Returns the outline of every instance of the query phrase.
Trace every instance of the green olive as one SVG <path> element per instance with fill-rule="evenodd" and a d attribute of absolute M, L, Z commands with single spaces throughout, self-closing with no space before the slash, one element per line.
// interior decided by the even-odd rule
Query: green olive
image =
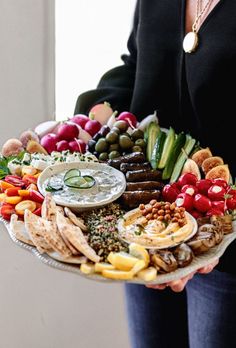
<path fill-rule="evenodd" d="M 110 131 L 106 136 L 105 138 L 108 143 L 111 144 L 116 143 L 118 141 L 119 135 L 115 132 L 114 131 Z"/>
<path fill-rule="evenodd" d="M 134 146 L 134 144 L 130 137 L 126 135 L 121 135 L 119 138 L 119 144 L 122 149 L 128 149 Z"/>
<path fill-rule="evenodd" d="M 108 153 L 106 152 L 102 152 L 101 154 L 100 152 L 99 159 L 101 161 L 106 161 L 108 158 Z"/>
<path fill-rule="evenodd" d="M 132 152 L 143 152 L 143 150 L 141 146 L 136 145 L 132 147 Z"/>
<path fill-rule="evenodd" d="M 135 145 L 139 146 L 143 148 L 147 147 L 146 146 L 146 143 L 144 139 L 138 139 L 135 141 Z"/>
<path fill-rule="evenodd" d="M 117 151 L 113 151 L 109 153 L 109 159 L 113 159 L 119 157 L 120 157 L 120 153 Z"/>
<path fill-rule="evenodd" d="M 131 136 L 133 140 L 142 139 L 144 138 L 144 132 L 140 129 L 137 128 L 133 130 L 131 134 Z"/>
<path fill-rule="evenodd" d="M 120 134 L 120 132 L 121 132 L 119 128 L 113 126 L 111 130 L 113 132 L 117 132 L 115 133 Z"/>
<path fill-rule="evenodd" d="M 113 125 L 113 127 L 116 127 L 121 131 L 125 132 L 128 128 L 129 127 L 127 122 L 122 120 L 118 120 L 120 121 L 116 121 Z"/>
<path fill-rule="evenodd" d="M 106 152 L 108 148 L 108 144 L 105 138 L 100 138 L 96 144 L 95 147 L 95 151 L 99 153 Z"/>
<path fill-rule="evenodd" d="M 111 144 L 108 149 L 108 151 L 109 153 L 113 151 L 119 151 L 120 147 L 118 143 L 114 143 L 116 144 Z"/>

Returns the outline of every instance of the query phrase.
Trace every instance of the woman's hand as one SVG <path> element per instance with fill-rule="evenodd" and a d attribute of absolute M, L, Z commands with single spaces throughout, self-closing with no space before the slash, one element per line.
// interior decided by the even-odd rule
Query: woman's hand
<path fill-rule="evenodd" d="M 209 265 L 199 269 L 196 271 L 189 274 L 189 275 L 178 280 L 163 284 L 157 285 L 147 285 L 148 288 L 156 289 L 160 290 L 164 290 L 166 287 L 170 287 L 174 292 L 179 292 L 183 291 L 188 281 L 193 278 L 193 276 L 197 273 L 206 274 L 211 272 L 218 263 L 219 261 L 219 259 L 216 260 L 216 261 L 210 264 Z"/>

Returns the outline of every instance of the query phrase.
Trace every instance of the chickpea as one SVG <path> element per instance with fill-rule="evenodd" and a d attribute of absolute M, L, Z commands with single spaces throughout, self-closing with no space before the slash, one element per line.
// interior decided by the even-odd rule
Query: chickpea
<path fill-rule="evenodd" d="M 176 206 L 176 203 L 174 201 L 172 204 L 171 202 L 170 209 L 171 210 L 175 210 Z"/>
<path fill-rule="evenodd" d="M 152 213 L 152 209 L 154 208 L 151 207 L 149 207 L 145 210 L 149 213 Z"/>
<path fill-rule="evenodd" d="M 153 207 L 157 202 L 157 200 L 154 199 L 150 201 L 150 203 Z"/>
<path fill-rule="evenodd" d="M 173 222 L 178 222 L 178 220 L 175 216 L 173 219 L 172 217 L 172 222 L 175 223 Z"/>
<path fill-rule="evenodd" d="M 171 210 L 169 209 L 167 209 L 165 210 L 166 214 L 171 214 Z"/>
<path fill-rule="evenodd" d="M 158 217 L 158 214 L 154 214 L 153 217 L 155 219 L 159 218 Z"/>
<path fill-rule="evenodd" d="M 157 220 L 162 221 L 164 220 L 164 216 L 162 215 L 160 216 L 158 216 Z"/>
<path fill-rule="evenodd" d="M 185 221 L 183 219 L 179 219 L 178 222 L 178 223 L 180 226 L 181 227 L 185 225 Z"/>
<path fill-rule="evenodd" d="M 174 216 L 175 217 L 178 219 L 182 218 L 181 217 L 180 213 L 175 213 Z"/>
<path fill-rule="evenodd" d="M 145 209 L 145 205 L 144 204 L 140 204 L 139 207 L 140 210 L 144 210 Z"/>
<path fill-rule="evenodd" d="M 152 217 L 152 213 L 151 215 L 150 213 L 146 215 L 146 218 L 147 220 L 151 220 L 153 216 Z"/>
<path fill-rule="evenodd" d="M 162 209 L 161 208 L 158 212 L 159 215 L 164 215 L 165 213 L 166 212 Z"/>
<path fill-rule="evenodd" d="M 142 215 L 145 216 L 148 214 L 147 210 L 145 209 L 143 210 L 142 211 Z"/>
<path fill-rule="evenodd" d="M 160 202 L 156 202 L 158 203 L 155 203 L 154 208 L 156 208 L 157 209 L 161 207 L 161 203 Z"/>
<path fill-rule="evenodd" d="M 157 214 L 158 213 L 158 209 L 154 208 L 153 207 L 152 212 L 153 214 Z"/>
<path fill-rule="evenodd" d="M 164 207 L 166 209 L 164 210 L 169 210 L 170 208 L 170 204 L 168 203 L 166 203 Z"/>
<path fill-rule="evenodd" d="M 166 214 L 164 217 L 165 220 L 167 221 L 171 219 L 171 218 L 170 214 Z"/>

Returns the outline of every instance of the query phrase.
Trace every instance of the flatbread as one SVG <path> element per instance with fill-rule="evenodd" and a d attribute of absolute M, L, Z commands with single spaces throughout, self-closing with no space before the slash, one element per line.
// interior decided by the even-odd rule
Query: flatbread
<path fill-rule="evenodd" d="M 65 217 L 59 212 L 58 211 L 56 217 L 57 225 L 59 230 L 68 240 L 73 246 L 90 260 L 96 263 L 100 261 L 100 258 L 96 253 L 89 245 L 87 241 L 80 228 L 77 226 L 69 224 Z"/>
<path fill-rule="evenodd" d="M 87 227 L 84 223 L 83 219 L 82 219 L 78 217 L 67 207 L 65 207 L 64 210 L 67 217 L 72 221 L 74 225 L 78 226 L 83 232 L 87 232 L 88 231 Z"/>
<path fill-rule="evenodd" d="M 42 218 L 49 221 L 53 221 L 56 222 L 56 213 L 58 208 L 56 205 L 55 201 L 52 196 L 51 193 L 48 192 L 45 196 L 45 198 L 42 204 L 42 208 L 41 213 Z"/>
<path fill-rule="evenodd" d="M 73 256 L 66 258 L 60 256 L 60 254 L 54 251 L 53 252 L 49 252 L 48 255 L 52 258 L 58 261 L 66 263 L 75 264 L 83 264 L 87 262 L 88 261 L 86 257 L 84 256 Z"/>
<path fill-rule="evenodd" d="M 45 239 L 45 220 L 42 218 L 34 214 L 30 211 L 27 209 L 24 214 L 25 227 L 30 237 L 37 249 L 40 253 L 45 253 L 49 252 L 53 250 L 51 246 Z"/>
<path fill-rule="evenodd" d="M 22 242 L 32 246 L 35 246 L 28 233 L 26 229 L 24 221 L 18 220 L 18 216 L 16 214 L 12 214 L 11 217 L 10 224 L 10 228 L 16 239 L 22 241 Z"/>
<path fill-rule="evenodd" d="M 69 241 L 64 234 L 59 228 L 58 231 L 58 232 L 62 238 L 64 242 L 70 250 L 72 254 L 72 255 L 76 256 L 80 254 L 80 253 Z M 69 224 L 73 225 L 73 224 L 70 219 L 66 218 L 66 219 L 68 223 Z M 64 209 L 63 211 L 63 216 L 64 214 Z"/>

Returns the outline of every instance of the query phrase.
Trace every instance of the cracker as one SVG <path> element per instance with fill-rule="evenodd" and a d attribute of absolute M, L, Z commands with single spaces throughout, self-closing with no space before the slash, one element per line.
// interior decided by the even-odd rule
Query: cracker
<path fill-rule="evenodd" d="M 28 233 L 25 227 L 25 223 L 22 221 L 18 220 L 18 216 L 16 214 L 12 214 L 11 217 L 10 224 L 10 228 L 12 232 L 16 239 L 22 241 L 22 242 L 32 246 L 35 246 Z"/>
<path fill-rule="evenodd" d="M 59 212 L 57 212 L 56 219 L 58 228 L 60 232 L 64 235 L 65 235 L 68 240 L 73 246 L 90 260 L 96 263 L 100 261 L 100 258 L 96 253 L 89 245 L 87 241 L 80 228 L 77 226 L 69 224 L 65 217 Z"/>
<path fill-rule="evenodd" d="M 87 227 L 84 223 L 83 219 L 82 219 L 78 217 L 67 207 L 65 207 L 64 210 L 67 217 L 72 221 L 74 225 L 78 226 L 83 232 L 87 232 L 88 231 Z"/>

